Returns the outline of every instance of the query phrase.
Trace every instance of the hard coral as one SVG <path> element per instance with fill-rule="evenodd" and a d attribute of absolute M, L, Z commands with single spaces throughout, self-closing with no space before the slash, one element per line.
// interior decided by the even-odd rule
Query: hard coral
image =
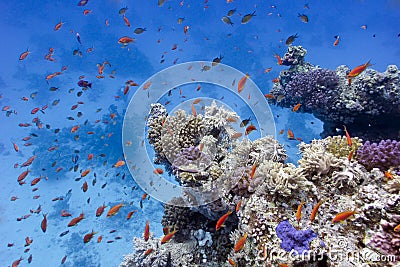
<path fill-rule="evenodd" d="M 357 152 L 357 161 L 363 165 L 369 170 L 374 168 L 378 168 L 382 171 L 386 171 L 392 167 L 396 167 L 400 166 L 400 142 L 393 140 L 380 140 L 379 144 L 366 141 L 363 145 Z"/>

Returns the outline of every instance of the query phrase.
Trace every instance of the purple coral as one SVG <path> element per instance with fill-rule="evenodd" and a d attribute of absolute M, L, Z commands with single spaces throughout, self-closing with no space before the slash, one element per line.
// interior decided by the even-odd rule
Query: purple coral
<path fill-rule="evenodd" d="M 290 224 L 288 220 L 280 222 L 276 229 L 277 236 L 282 240 L 281 248 L 288 252 L 292 251 L 292 248 L 296 253 L 301 254 L 309 250 L 309 242 L 316 238 L 317 234 L 310 229 L 302 230 L 297 230 Z"/>
<path fill-rule="evenodd" d="M 302 103 L 302 108 L 304 111 L 311 112 L 317 110 L 323 113 L 328 113 L 334 104 L 336 99 L 338 96 L 338 92 L 337 87 L 339 83 L 339 78 L 334 71 L 327 69 L 322 69 L 318 68 L 307 72 L 297 74 L 287 83 L 284 89 L 285 95 L 285 99 L 282 101 L 284 105 L 294 105 L 298 103 Z"/>
<path fill-rule="evenodd" d="M 201 152 L 199 148 L 195 146 L 190 146 L 190 147 L 182 149 L 182 151 L 178 154 L 173 162 L 172 167 L 174 171 L 181 170 L 188 172 L 196 173 L 201 171 L 208 167 L 211 163 L 211 160 L 209 156 L 202 152 Z M 187 168 L 190 167 L 190 169 Z"/>
<path fill-rule="evenodd" d="M 382 220 L 381 224 L 382 230 L 374 235 L 369 244 L 370 245 L 378 249 L 383 253 L 387 255 L 396 255 L 396 259 L 399 259 L 400 253 L 400 233 L 393 230 L 395 226 L 400 223 L 400 215 L 391 214 L 390 222 L 386 221 L 387 220 Z"/>
<path fill-rule="evenodd" d="M 387 171 L 391 167 L 396 167 L 400 166 L 400 142 L 393 140 L 380 140 L 379 144 L 375 143 L 371 143 L 367 141 L 358 149 L 357 154 L 357 161 L 361 164 L 365 166 L 368 171 L 374 168 L 378 168 L 382 171 Z"/>

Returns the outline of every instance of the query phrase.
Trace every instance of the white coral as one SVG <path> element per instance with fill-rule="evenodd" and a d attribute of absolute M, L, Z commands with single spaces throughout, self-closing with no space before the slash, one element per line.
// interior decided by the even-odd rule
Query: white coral
<path fill-rule="evenodd" d="M 214 128 L 221 128 L 226 126 L 230 124 L 229 120 L 238 120 L 239 116 L 234 112 L 230 111 L 226 109 L 222 106 L 218 107 L 215 101 L 213 101 L 210 106 L 205 106 L 204 123 L 205 125 L 207 130 L 211 130 Z"/>

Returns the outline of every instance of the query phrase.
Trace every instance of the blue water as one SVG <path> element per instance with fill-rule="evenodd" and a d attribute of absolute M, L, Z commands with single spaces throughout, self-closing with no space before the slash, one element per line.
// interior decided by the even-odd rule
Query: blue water
<path fill-rule="evenodd" d="M 208 61 L 222 55 L 222 62 L 250 75 L 264 94 L 272 88 L 272 80 L 286 67 L 277 65 L 273 53 L 284 55 L 286 48 L 284 42 L 288 36 L 299 33 L 293 45 L 301 45 L 308 50 L 306 61 L 331 69 L 343 64 L 353 68 L 371 59 L 374 69 L 383 72 L 389 64 L 399 64 L 400 60 L 400 1 L 246 1 L 234 0 L 231 4 L 221 0 L 199 1 L 167 1 L 159 8 L 156 0 L 148 1 L 89 0 L 85 7 L 77 6 L 78 1 L 28 1 L 0 1 L 0 26 L 1 32 L 0 107 L 9 106 L 12 112 L 2 111 L 0 117 L 1 133 L 0 142 L 0 169 L 2 185 L 0 189 L 0 262 L 2 266 L 9 266 L 22 256 L 21 266 L 28 266 L 27 258 L 32 255 L 31 266 L 58 266 L 65 254 L 68 258 L 63 266 L 117 266 L 122 260 L 123 255 L 132 252 L 132 237 L 142 235 L 146 220 L 150 220 L 151 232 L 158 236 L 162 234 L 160 221 L 163 213 L 162 204 L 151 198 L 144 200 L 141 209 L 140 200 L 144 192 L 138 188 L 126 167 L 112 168 L 117 161 L 123 159 L 121 131 L 124 112 L 137 87 L 131 87 L 127 95 L 122 94 L 126 80 L 132 80 L 139 85 L 157 72 L 176 63 L 199 60 Z M 319 137 L 323 124 L 309 114 L 293 113 L 288 109 L 272 106 L 277 131 L 289 128 L 306 142 Z M 297 141 L 278 134 L 277 138 L 289 153 L 288 162 L 297 162 Z M 116 216 L 105 218 L 105 214 L 97 218 L 94 211 L 104 203 L 109 207 L 121 203 L 126 204 Z M 36 155 L 24 185 L 20 186 L 16 179 L 26 168 L 14 167 L 15 163 L 24 163 L 31 155 Z M 86 218 L 75 227 L 66 227 L 71 218 L 60 217 L 61 210 L 66 210 L 76 217 L 83 211 Z M 86 90 L 78 97 L 80 76 L 92 83 L 92 88 Z M 231 18 L 234 26 L 224 24 L 221 19 L 229 10 L 236 8 L 236 12 Z M 123 48 L 118 39 L 123 36 L 135 37 L 136 41 Z M 84 245 L 83 236 L 93 230 L 98 232 L 90 243 Z M 255 11 L 256 15 L 245 25 L 240 24 L 242 16 Z M 97 79 L 98 71 L 96 64 L 105 62 L 104 78 Z M 127 6 L 126 16 L 132 25 L 128 28 L 118 10 Z M 45 177 L 36 186 L 39 190 L 32 192 L 31 180 L 38 177 Z M 41 229 L 42 214 L 47 214 L 48 226 L 44 234 Z M 24 252 L 25 236 L 33 239 L 29 252 Z M 63 66 L 68 67 L 61 74 L 47 81 L 45 76 L 60 71 Z M 299 12 L 309 17 L 309 23 L 303 23 L 297 16 Z M 50 48 L 54 48 L 53 61 L 44 59 Z M 40 129 L 31 120 L 39 117 L 44 128 Z M 147 28 L 141 35 L 132 33 L 136 27 Z M 31 110 L 46 105 L 47 109 L 31 115 Z M 339 46 L 333 46 L 334 35 L 341 35 Z M 91 169 L 87 176 L 77 181 L 81 171 Z M 126 221 L 126 214 L 133 209 L 139 211 Z M 85 180 L 89 185 L 88 192 L 83 192 L 81 188 Z M 40 214 L 30 213 L 30 209 L 37 209 L 40 204 L 42 210 Z M 29 147 L 20 139 L 31 135 Z M 20 53 L 30 51 L 25 60 L 19 60 Z M 81 125 L 76 133 L 69 132 L 74 125 Z M 19 127 L 18 123 L 32 123 L 30 127 Z M 60 22 L 64 23 L 57 32 L 53 28 Z M 78 101 L 82 101 L 75 110 L 70 110 Z M 19 152 L 14 151 L 13 142 L 19 146 Z M 102 243 L 97 243 L 98 235 L 103 235 Z M 95 154 L 92 160 L 86 159 L 89 153 Z M 177 23 L 178 18 L 185 18 L 181 25 Z M 80 34 L 81 44 L 77 41 L 76 32 Z M 272 67 L 272 72 L 264 73 L 267 67 Z M 28 218 L 16 221 L 27 214 L 31 214 Z M 89 14 L 83 15 L 84 9 L 91 10 Z M 188 33 L 184 33 L 184 26 L 189 26 Z M 17 196 L 18 200 L 10 201 L 11 196 Z M 49 87 L 57 87 L 57 91 L 50 91 Z M 77 171 L 69 170 L 78 164 Z M 52 201 L 56 196 L 64 199 Z M 51 105 L 58 98 L 59 104 Z M 67 229 L 69 234 L 60 236 Z M 47 150 L 55 145 L 53 152 Z M 36 97 L 29 96 L 36 91 Z M 175 43 L 178 49 L 172 50 Z M 72 52 L 78 49 L 77 56 Z M 244 117 L 251 114 L 239 114 Z"/>

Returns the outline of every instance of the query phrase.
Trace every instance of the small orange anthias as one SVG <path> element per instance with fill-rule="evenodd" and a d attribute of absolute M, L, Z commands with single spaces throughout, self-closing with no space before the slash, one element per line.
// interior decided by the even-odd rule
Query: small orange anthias
<path fill-rule="evenodd" d="M 361 74 L 367 67 L 372 66 L 372 64 L 370 64 L 370 59 L 369 61 L 362 65 L 358 66 L 355 68 L 351 70 L 349 74 L 347 74 L 348 81 L 348 85 L 352 85 L 351 84 L 352 79 Z"/>

